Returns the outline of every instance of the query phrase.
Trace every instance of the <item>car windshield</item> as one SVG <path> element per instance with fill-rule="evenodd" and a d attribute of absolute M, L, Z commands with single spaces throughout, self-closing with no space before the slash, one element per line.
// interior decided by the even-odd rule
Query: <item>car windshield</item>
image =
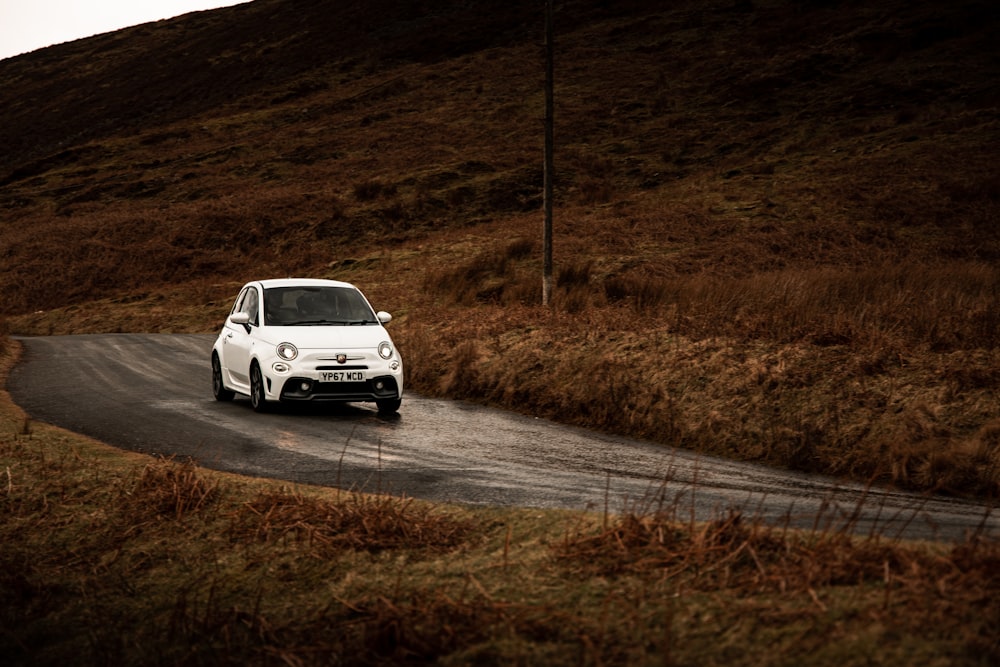
<path fill-rule="evenodd" d="M 358 290 L 350 287 L 316 286 L 291 286 L 264 289 L 264 304 L 265 324 L 272 326 L 347 325 L 361 325 L 378 324 L 378 320 L 372 310 Z"/>

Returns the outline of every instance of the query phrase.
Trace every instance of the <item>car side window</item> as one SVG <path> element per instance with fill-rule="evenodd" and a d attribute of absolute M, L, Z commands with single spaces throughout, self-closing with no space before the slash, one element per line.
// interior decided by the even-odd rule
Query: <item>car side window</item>
<path fill-rule="evenodd" d="M 259 297 L 256 288 L 250 287 L 247 291 L 241 308 L 241 312 L 246 312 L 249 316 L 249 324 L 256 326 L 259 324 Z"/>
<path fill-rule="evenodd" d="M 231 309 L 230 314 L 241 312 L 243 301 L 246 295 L 247 289 L 240 292 L 235 301 Z"/>

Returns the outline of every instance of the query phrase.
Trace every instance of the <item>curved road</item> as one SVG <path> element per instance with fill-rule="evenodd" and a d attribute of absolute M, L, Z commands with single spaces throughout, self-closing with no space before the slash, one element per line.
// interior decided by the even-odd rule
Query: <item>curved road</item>
<path fill-rule="evenodd" d="M 887 537 L 956 540 L 980 528 L 993 535 L 1000 534 L 1000 516 L 977 504 L 944 498 L 928 498 L 712 458 L 630 439 L 607 436 L 502 411 L 408 394 L 397 417 L 383 418 L 367 405 L 283 407 L 268 415 L 253 412 L 247 399 L 218 404 L 211 395 L 209 357 L 214 335 L 114 334 L 19 338 L 25 352 L 7 381 L 11 396 L 33 419 L 51 423 L 122 448 L 153 454 L 189 456 L 205 467 L 296 482 L 393 493 L 431 500 L 477 504 L 620 511 L 664 508 L 676 512 L 679 519 L 711 520 L 732 509 L 771 524 L 851 530 L 860 534 L 879 533 Z"/>

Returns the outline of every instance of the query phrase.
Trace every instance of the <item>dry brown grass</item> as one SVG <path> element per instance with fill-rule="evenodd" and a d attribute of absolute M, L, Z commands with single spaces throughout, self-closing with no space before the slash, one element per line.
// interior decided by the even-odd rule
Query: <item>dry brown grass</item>
<path fill-rule="evenodd" d="M 123 506 L 129 515 L 127 519 L 130 523 L 138 523 L 146 519 L 162 517 L 181 521 L 186 515 L 198 512 L 217 502 L 220 491 L 217 484 L 200 476 L 192 461 L 178 462 L 162 458 L 144 467 L 134 487 L 126 492 Z"/>
<path fill-rule="evenodd" d="M 0 426 L 0 587 L 0 647 L 10 664 L 113 663 L 120 664 L 397 664 L 404 662 L 519 664 L 728 664 L 909 665 L 915 662 L 986 666 L 1000 658 L 996 624 L 1000 557 L 997 543 L 975 535 L 955 544 L 919 545 L 818 530 L 804 532 L 766 527 L 733 512 L 703 524 L 684 520 L 677 508 L 649 501 L 617 515 L 436 507 L 403 498 L 300 487 L 206 471 L 190 464 L 121 452 L 45 426 L 12 434 L 18 412 L 7 403 Z"/>
<path fill-rule="evenodd" d="M 442 328 L 453 306 L 411 314 L 396 333 L 411 362 L 409 384 L 418 390 L 498 404 L 586 426 L 602 428 L 703 451 L 787 467 L 952 494 L 996 497 L 1000 487 L 999 452 L 994 434 L 1000 361 L 996 353 L 996 327 L 991 323 L 997 274 L 992 267 L 977 264 L 923 270 L 913 265 L 873 268 L 848 274 L 829 270 L 786 272 L 728 280 L 698 276 L 641 282 L 663 287 L 651 294 L 605 301 L 590 264 L 559 289 L 560 313 L 509 302 L 502 312 L 487 304 L 467 311 L 462 323 Z M 425 287 L 458 307 L 489 284 L 494 294 L 516 294 L 519 267 L 494 260 L 491 273 L 478 270 L 485 264 L 477 258 L 475 273 L 460 265 L 441 270 Z M 587 302 L 587 307 L 567 308 L 572 298 Z"/>
<path fill-rule="evenodd" d="M 797 597 L 821 616 L 830 610 L 828 603 L 846 589 L 877 591 L 882 600 L 862 612 L 869 622 L 928 630 L 946 615 L 957 614 L 965 618 L 960 631 L 964 648 L 957 661 L 987 664 L 1000 658 L 995 621 L 988 618 L 987 600 L 995 596 L 1000 581 L 993 572 L 1000 557 L 996 542 L 975 538 L 941 552 L 918 551 L 877 538 L 857 539 L 843 533 L 788 533 L 749 522 L 737 512 L 703 525 L 683 525 L 672 511 L 659 511 L 648 514 L 625 514 L 596 531 L 570 532 L 555 549 L 556 558 L 578 577 L 654 576 L 671 582 L 679 596 L 681 591 L 738 591 L 737 596 L 779 597 L 786 602 Z M 750 625 L 768 626 L 767 615 L 782 614 L 781 609 L 758 607 L 765 614 Z"/>
<path fill-rule="evenodd" d="M 447 551 L 461 544 L 473 526 L 467 523 L 435 514 L 430 506 L 388 496 L 350 495 L 340 502 L 330 502 L 293 493 L 264 493 L 246 503 L 234 519 L 229 538 L 234 541 L 257 540 L 267 543 L 303 543 L 303 549 L 319 558 L 329 558 L 344 550 L 367 551 L 373 553 L 394 549 Z"/>

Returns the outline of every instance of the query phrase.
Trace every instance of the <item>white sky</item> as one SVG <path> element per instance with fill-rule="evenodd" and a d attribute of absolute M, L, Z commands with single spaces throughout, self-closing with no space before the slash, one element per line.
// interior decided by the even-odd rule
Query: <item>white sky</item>
<path fill-rule="evenodd" d="M 123 28 L 197 11 L 239 4 L 248 0 L 0 0 L 0 59 L 6 58 L 49 46 Z"/>

